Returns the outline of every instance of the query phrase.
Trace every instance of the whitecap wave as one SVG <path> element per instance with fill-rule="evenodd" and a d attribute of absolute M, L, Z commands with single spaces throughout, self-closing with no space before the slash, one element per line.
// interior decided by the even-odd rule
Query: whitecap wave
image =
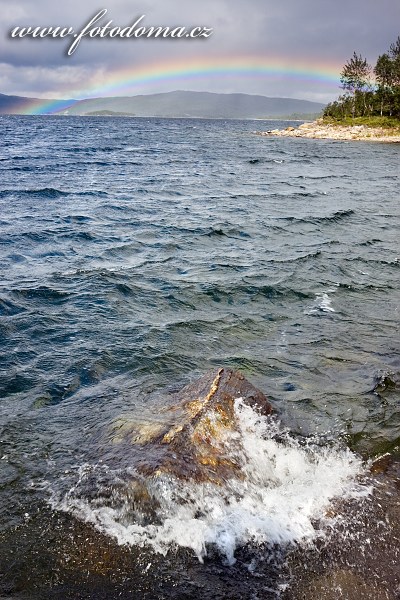
<path fill-rule="evenodd" d="M 326 291 L 322 292 L 316 294 L 316 298 L 315 305 L 305 312 L 305 314 L 316 314 L 321 312 L 326 313 L 334 313 L 336 312 L 332 305 L 332 299 L 329 294 L 334 293 L 337 289 L 331 288 Z"/>

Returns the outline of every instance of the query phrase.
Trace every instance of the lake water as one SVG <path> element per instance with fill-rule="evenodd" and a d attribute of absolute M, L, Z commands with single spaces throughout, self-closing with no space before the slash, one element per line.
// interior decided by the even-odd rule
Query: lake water
<path fill-rule="evenodd" d="M 365 459 L 390 451 L 395 454 L 400 439 L 399 344 L 400 261 L 399 144 L 260 137 L 253 132 L 288 125 L 274 122 L 62 117 L 0 117 L 0 412 L 0 429 L 0 591 L 9 598 L 214 598 L 303 597 L 276 556 L 288 545 L 317 547 L 323 526 L 316 524 L 332 498 L 352 502 L 370 495 L 370 482 L 360 483 Z M 155 411 L 165 389 L 177 389 L 219 365 L 237 369 L 268 395 L 281 423 L 258 421 L 254 414 L 241 412 L 242 435 L 248 449 L 247 479 L 221 490 L 183 486 L 177 498 L 170 496 L 177 483 L 168 481 L 152 492 L 164 501 L 155 523 L 136 523 L 120 498 L 105 501 L 109 487 L 129 477 L 129 456 L 111 458 L 109 429 L 118 417 L 134 418 L 150 407 Z M 378 592 L 369 584 L 370 598 L 391 598 L 396 586 L 389 577 Z M 277 468 L 265 478 L 264 468 L 274 455 Z"/>

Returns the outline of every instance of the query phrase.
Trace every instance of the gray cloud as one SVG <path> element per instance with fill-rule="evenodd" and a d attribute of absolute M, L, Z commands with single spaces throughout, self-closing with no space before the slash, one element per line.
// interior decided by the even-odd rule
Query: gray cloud
<path fill-rule="evenodd" d="M 0 38 L 0 92 L 33 95 L 64 95 L 69 92 L 87 89 L 96 81 L 106 80 L 117 70 L 124 68 L 142 68 L 157 62 L 192 58 L 217 59 L 235 56 L 262 56 L 266 62 L 280 59 L 290 66 L 300 62 L 312 69 L 331 64 L 339 69 L 355 50 L 373 62 L 399 36 L 400 8 L 399 0 L 351 0 L 334 3 L 330 0 L 283 0 L 277 3 L 270 0 L 195 0 L 143 0 L 134 4 L 126 0 L 110 0 L 102 6 L 95 0 L 89 0 L 84 4 L 79 0 L 71 0 L 62 4 L 53 0 L 2 0 L 2 34 Z M 70 42 L 66 40 L 46 40 L 10 39 L 8 33 L 13 26 L 71 26 L 78 31 L 101 7 L 109 10 L 104 22 L 112 19 L 115 25 L 127 26 L 142 14 L 146 15 L 145 24 L 150 25 L 205 25 L 214 28 L 214 34 L 210 39 L 201 41 L 84 39 L 73 56 L 67 57 L 65 52 Z M 180 88 L 227 92 L 236 91 L 277 96 L 281 95 L 327 101 L 340 91 L 328 83 L 296 80 L 291 77 L 227 76 L 150 83 L 133 89 L 129 93 L 148 93 Z"/>

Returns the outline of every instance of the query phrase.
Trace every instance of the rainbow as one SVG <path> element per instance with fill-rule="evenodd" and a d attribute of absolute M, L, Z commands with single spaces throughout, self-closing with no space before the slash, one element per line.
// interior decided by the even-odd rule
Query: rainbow
<path fill-rule="evenodd" d="M 259 78 L 264 79 L 267 87 L 268 82 L 279 81 L 298 81 L 311 86 L 323 85 L 325 90 L 332 87 L 332 94 L 336 94 L 339 84 L 340 67 L 332 63 L 315 63 L 259 57 L 237 57 L 185 59 L 155 63 L 133 68 L 127 67 L 107 74 L 103 71 L 98 75 L 94 74 L 88 85 L 77 90 L 68 89 L 64 95 L 72 96 L 78 100 L 89 98 L 141 94 L 146 87 L 146 93 L 151 93 L 151 86 L 163 83 L 170 83 L 182 90 L 182 82 L 187 90 L 191 81 L 201 80 L 238 78 Z M 67 110 L 75 101 L 48 100 L 39 101 L 37 99 L 25 107 L 24 114 L 51 114 Z"/>
<path fill-rule="evenodd" d="M 16 109 L 16 114 L 31 115 L 47 115 L 52 114 L 63 113 L 76 103 L 76 100 L 60 100 L 56 99 L 50 100 L 41 100 L 36 98 L 26 103 L 20 108 Z"/>

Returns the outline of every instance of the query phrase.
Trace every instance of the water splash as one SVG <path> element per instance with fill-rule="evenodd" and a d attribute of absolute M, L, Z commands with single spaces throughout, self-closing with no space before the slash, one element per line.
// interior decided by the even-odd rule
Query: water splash
<path fill-rule="evenodd" d="M 349 450 L 320 444 L 317 438 L 304 441 L 296 439 L 274 419 L 261 416 L 238 399 L 234 402 L 239 431 L 229 442 L 230 452 L 242 463 L 241 477 L 225 481 L 223 485 L 182 481 L 166 474 L 155 476 L 144 481 L 136 473 L 117 472 L 104 465 L 81 467 L 79 481 L 63 496 L 52 495 L 53 508 L 69 512 L 92 524 L 101 531 L 116 538 L 118 543 L 143 547 L 150 546 L 154 551 L 165 554 L 172 548 L 178 546 L 191 549 L 201 562 L 211 547 L 216 547 L 230 565 L 235 562 L 235 549 L 246 544 L 282 545 L 308 542 L 324 534 L 323 527 L 331 517 L 327 516 L 330 504 L 334 498 L 367 496 L 371 490 L 357 481 L 363 470 L 362 461 Z"/>

